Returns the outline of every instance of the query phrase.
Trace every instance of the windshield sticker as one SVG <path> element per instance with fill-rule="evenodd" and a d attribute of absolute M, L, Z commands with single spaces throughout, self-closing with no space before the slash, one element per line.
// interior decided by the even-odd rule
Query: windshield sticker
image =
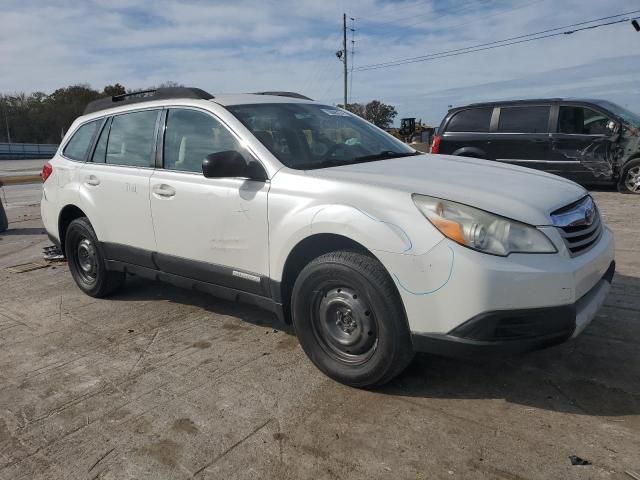
<path fill-rule="evenodd" d="M 347 116 L 348 118 L 349 114 L 348 113 L 341 110 L 333 109 L 334 110 L 325 109 L 321 109 L 323 112 L 329 115 L 334 116 Z"/>

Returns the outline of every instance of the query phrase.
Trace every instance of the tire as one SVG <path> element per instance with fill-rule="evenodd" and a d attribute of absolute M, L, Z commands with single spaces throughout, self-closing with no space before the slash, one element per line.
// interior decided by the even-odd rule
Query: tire
<path fill-rule="evenodd" d="M 6 231 L 8 228 L 8 219 L 1 200 L 0 201 L 0 233 Z"/>
<path fill-rule="evenodd" d="M 367 255 L 351 251 L 337 251 L 320 256 L 309 263 L 300 273 L 293 288 L 291 306 L 294 329 L 303 349 L 312 362 L 324 373 L 331 378 L 347 385 L 364 388 L 382 385 L 389 381 L 405 369 L 414 356 L 410 334 L 400 297 L 392 280 L 382 265 L 375 259 Z"/>
<path fill-rule="evenodd" d="M 72 221 L 67 230 L 65 238 L 65 252 L 72 277 L 80 289 L 89 296 L 100 298 L 107 296 L 121 287 L 124 282 L 125 276 L 124 272 L 107 271 L 103 255 L 99 246 L 99 242 L 89 220 L 85 217 L 81 217 Z"/>
<path fill-rule="evenodd" d="M 640 194 L 640 159 L 634 159 L 625 163 L 622 169 L 618 185 L 618 191 L 627 194 Z"/>

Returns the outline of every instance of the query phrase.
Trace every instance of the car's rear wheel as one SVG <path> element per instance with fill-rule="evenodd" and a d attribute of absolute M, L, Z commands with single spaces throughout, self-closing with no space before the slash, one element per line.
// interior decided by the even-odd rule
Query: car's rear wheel
<path fill-rule="evenodd" d="M 640 159 L 634 159 L 626 163 L 623 167 L 618 185 L 618 189 L 621 193 L 640 194 Z"/>
<path fill-rule="evenodd" d="M 70 223 L 65 235 L 65 252 L 72 277 L 80 289 L 88 295 L 95 297 L 104 297 L 114 292 L 123 284 L 125 276 L 123 272 L 110 271 L 106 269 L 104 258 L 99 247 L 98 240 L 88 218 L 82 217 L 74 220 Z"/>
<path fill-rule="evenodd" d="M 314 364 L 329 377 L 346 384 L 359 387 L 369 387 L 384 384 L 401 372 L 413 358 L 413 352 L 410 335 L 400 297 L 389 275 L 377 260 L 363 253 L 347 251 L 339 251 L 322 255 L 311 262 L 302 270 L 295 283 L 292 295 L 292 310 L 294 327 L 302 347 Z"/>

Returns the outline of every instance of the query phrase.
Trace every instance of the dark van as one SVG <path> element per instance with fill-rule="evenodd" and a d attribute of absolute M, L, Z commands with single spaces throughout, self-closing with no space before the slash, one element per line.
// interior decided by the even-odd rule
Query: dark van
<path fill-rule="evenodd" d="M 467 156 L 524 166 L 563 176 L 584 185 L 601 184 L 615 184 L 622 193 L 640 193 L 640 116 L 620 106 L 606 100 L 546 99 L 537 99 L 473 104 L 449 110 L 433 140 L 432 153 Z"/>

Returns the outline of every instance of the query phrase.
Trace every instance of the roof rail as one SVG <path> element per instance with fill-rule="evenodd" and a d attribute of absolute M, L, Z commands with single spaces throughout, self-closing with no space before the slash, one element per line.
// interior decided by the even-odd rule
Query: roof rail
<path fill-rule="evenodd" d="M 83 115 L 119 106 L 156 100 L 185 98 L 194 99 L 203 99 L 207 100 L 215 97 L 205 91 L 197 88 L 179 87 L 169 87 L 167 88 L 162 88 L 145 90 L 118 95 L 99 99 L 88 103 L 84 111 Z"/>
<path fill-rule="evenodd" d="M 253 94 L 260 95 L 264 95 L 277 96 L 288 97 L 306 100 L 312 100 L 311 98 L 295 92 L 279 91 L 269 91 L 265 92 L 256 92 Z"/>

